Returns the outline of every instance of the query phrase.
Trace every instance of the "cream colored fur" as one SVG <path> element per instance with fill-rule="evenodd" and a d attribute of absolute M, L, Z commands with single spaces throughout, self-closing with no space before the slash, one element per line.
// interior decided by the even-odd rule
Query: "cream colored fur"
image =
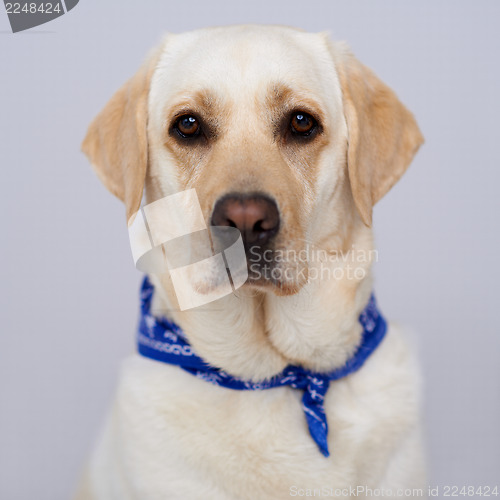
<path fill-rule="evenodd" d="M 302 249 L 305 242 L 332 253 L 373 255 L 371 208 L 402 175 L 422 140 L 414 119 L 392 92 L 340 44 L 330 43 L 324 34 L 310 34 L 283 27 L 244 26 L 203 30 L 167 36 L 136 77 L 114 99 L 112 113 L 107 107 L 91 126 L 84 147 L 105 185 L 126 202 L 128 218 L 134 215 L 144 183 L 148 202 L 194 186 L 208 221 L 216 198 L 235 190 L 264 190 L 279 201 L 284 226 L 279 246 Z M 324 493 L 358 487 L 390 489 L 396 499 L 400 488 L 426 488 L 419 413 L 419 378 L 412 347 L 401 328 L 391 325 L 382 344 L 359 371 L 330 385 L 325 404 L 329 428 L 330 458 L 321 455 L 309 434 L 301 405 L 301 392 L 288 387 L 262 391 L 235 391 L 211 385 L 177 368 L 134 355 L 123 362 L 116 398 L 80 486 L 78 500 L 162 500 L 166 499 L 277 500 L 309 490 Z M 154 308 L 168 313 L 184 330 L 198 355 L 236 376 L 256 380 L 275 375 L 291 362 L 317 370 L 330 370 L 342 365 L 359 344 L 361 328 L 357 319 L 372 292 L 372 260 L 356 264 L 363 271 L 357 278 L 311 279 L 307 283 L 291 282 L 279 287 L 246 285 L 237 292 L 200 309 L 179 312 L 168 275 L 151 276 L 156 289 Z M 317 107 L 324 126 L 323 136 L 304 150 L 276 144 L 268 127 L 269 88 L 279 83 L 292 89 L 287 99 Z M 209 92 L 208 102 L 223 131 L 219 139 L 202 150 L 185 151 L 166 134 L 171 113 L 177 106 L 197 106 L 197 94 Z M 326 265 L 332 272 L 348 265 L 337 261 Z M 131 145 L 130 130 L 134 130 L 140 146 Z M 147 110 L 138 104 L 147 89 Z M 318 263 L 307 264 L 310 277 Z"/>

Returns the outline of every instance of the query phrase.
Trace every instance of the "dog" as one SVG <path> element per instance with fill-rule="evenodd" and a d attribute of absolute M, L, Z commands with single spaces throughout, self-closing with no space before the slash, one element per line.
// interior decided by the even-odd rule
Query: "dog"
<path fill-rule="evenodd" d="M 372 228 L 372 209 L 404 173 L 424 139 L 412 114 L 371 70 L 358 61 L 343 42 L 332 42 L 326 33 L 313 34 L 289 27 L 248 25 L 203 29 L 181 34 L 168 34 L 139 70 L 114 96 L 90 125 L 82 148 L 105 187 L 124 202 L 129 226 L 133 223 L 143 201 L 149 203 L 194 188 L 206 224 L 239 229 L 248 259 L 248 278 L 241 288 L 200 308 L 180 309 L 169 273 L 150 275 L 153 311 L 161 311 L 182 330 L 189 345 L 204 362 L 236 379 L 255 383 L 272 380 L 290 365 L 320 376 L 342 368 L 357 351 L 364 334 L 360 319 L 374 289 L 371 270 L 375 255 Z M 420 377 L 411 342 L 403 328 L 390 324 L 383 338 L 360 368 L 330 383 L 322 404 L 329 428 L 322 454 L 300 406 L 303 389 L 287 385 L 261 390 L 236 390 L 215 385 L 176 366 L 136 354 L 123 361 L 116 397 L 78 490 L 78 500 L 157 500 L 161 499 L 274 500 L 296 496 L 335 496 L 343 498 L 407 498 L 409 491 L 425 491 L 425 468 L 420 415 Z M 307 259 L 277 257 L 302 254 L 307 250 Z M 310 258 L 321 250 L 322 259 Z"/>

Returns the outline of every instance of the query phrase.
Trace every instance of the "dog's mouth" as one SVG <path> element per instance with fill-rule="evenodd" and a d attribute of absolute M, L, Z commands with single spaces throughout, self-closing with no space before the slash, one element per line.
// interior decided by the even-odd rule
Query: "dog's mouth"
<path fill-rule="evenodd" d="M 208 268 L 205 273 L 196 273 L 193 280 L 194 286 L 198 293 L 205 294 L 212 293 L 227 285 L 227 275 L 230 279 L 232 287 L 235 292 L 240 288 L 266 292 L 272 292 L 279 296 L 292 295 L 298 293 L 308 280 L 308 268 L 306 263 L 287 260 L 283 258 L 285 251 L 273 249 L 269 247 L 250 246 L 244 245 L 246 261 L 232 260 L 225 252 L 225 273 L 221 273 L 220 268 Z"/>
<path fill-rule="evenodd" d="M 270 289 L 278 295 L 292 295 L 297 293 L 308 280 L 308 269 L 307 264 L 293 261 L 282 256 L 288 253 L 284 250 L 254 245 L 245 248 L 247 259 L 248 278 L 246 284 L 247 286 L 263 290 Z"/>
<path fill-rule="evenodd" d="M 227 295 L 242 288 L 264 292 L 271 292 L 279 296 L 296 294 L 308 280 L 308 263 L 295 258 L 296 252 L 277 248 L 276 241 L 263 245 L 249 244 L 245 237 L 236 228 L 211 226 L 209 232 L 192 233 L 188 238 L 175 240 L 162 248 L 169 264 L 171 276 L 175 282 L 176 293 L 180 291 L 181 295 L 199 303 Z"/>

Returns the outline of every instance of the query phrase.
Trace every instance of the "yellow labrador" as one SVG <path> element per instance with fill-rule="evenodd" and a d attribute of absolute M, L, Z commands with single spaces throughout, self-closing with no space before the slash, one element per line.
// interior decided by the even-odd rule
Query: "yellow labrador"
<path fill-rule="evenodd" d="M 372 209 L 404 173 L 423 140 L 414 118 L 388 87 L 354 57 L 343 43 L 332 43 L 325 34 L 309 34 L 296 29 L 271 26 L 237 26 L 200 30 L 166 37 L 135 75 L 116 93 L 90 126 L 82 147 L 105 186 L 125 203 L 129 225 L 134 219 L 144 195 L 147 203 L 194 187 L 207 224 L 237 227 L 241 232 L 250 263 L 248 281 L 241 289 L 201 308 L 179 310 L 168 273 L 150 277 L 155 287 L 153 305 L 181 327 L 190 345 L 203 360 L 236 378 L 256 382 L 271 379 L 291 364 L 316 373 L 328 373 L 343 366 L 361 343 L 362 329 L 359 318 L 372 293 L 371 266 L 375 257 L 372 235 Z M 78 498 L 103 500 L 156 499 L 275 500 L 292 496 L 407 497 L 410 488 L 424 488 L 424 468 L 420 432 L 418 372 L 403 331 L 391 324 L 382 342 L 360 369 L 330 384 L 324 401 L 330 456 L 324 456 L 310 435 L 301 406 L 302 391 L 289 386 L 243 392 L 211 384 L 175 366 L 135 355 L 123 362 L 116 398 L 83 479 Z"/>

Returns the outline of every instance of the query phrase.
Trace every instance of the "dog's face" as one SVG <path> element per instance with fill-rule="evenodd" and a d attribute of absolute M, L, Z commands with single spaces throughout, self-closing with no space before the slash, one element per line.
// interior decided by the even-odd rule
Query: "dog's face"
<path fill-rule="evenodd" d="M 284 29 L 238 27 L 205 31 L 177 36 L 168 40 L 151 83 L 149 103 L 149 120 L 150 168 L 146 185 L 150 199 L 157 199 L 169 193 L 195 187 L 207 224 L 237 227 L 242 233 L 249 265 L 249 283 L 255 286 L 271 286 L 283 294 L 294 293 L 303 285 L 307 272 L 299 272 L 297 259 L 278 259 L 274 256 L 292 255 L 304 249 L 314 212 L 333 194 L 345 164 L 346 130 L 339 83 L 332 64 L 325 68 L 323 62 L 331 57 L 322 37 Z"/>
<path fill-rule="evenodd" d="M 370 226 L 372 207 L 402 175 L 423 139 L 412 116 L 391 91 L 341 45 L 331 44 L 323 34 L 309 34 L 289 28 L 241 26 L 202 30 L 179 35 L 169 35 L 134 78 L 119 91 L 90 127 L 83 147 L 108 188 L 126 202 L 128 218 L 137 212 L 145 185 L 147 202 L 195 187 L 207 225 L 236 227 L 241 231 L 249 264 L 249 285 L 285 296 L 298 292 L 307 280 L 307 262 L 285 256 L 298 255 L 308 244 L 337 252 L 349 247 L 351 235 L 356 225 Z"/>

